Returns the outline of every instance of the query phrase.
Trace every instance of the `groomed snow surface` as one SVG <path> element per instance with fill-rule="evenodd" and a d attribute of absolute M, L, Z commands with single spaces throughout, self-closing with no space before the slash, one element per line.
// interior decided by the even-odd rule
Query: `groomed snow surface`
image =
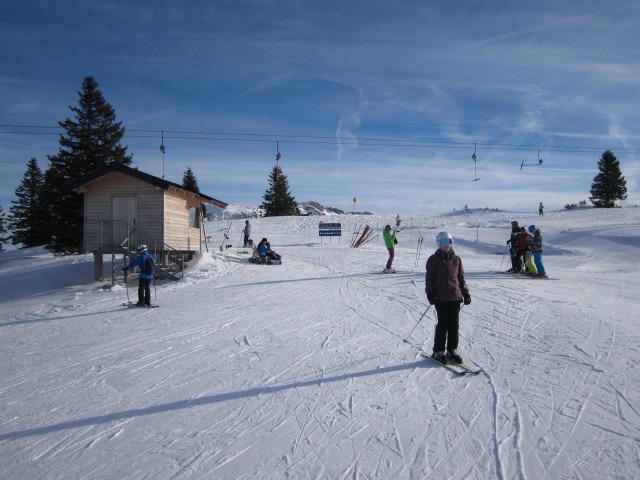
<path fill-rule="evenodd" d="M 549 212 L 545 215 L 481 211 L 434 216 L 404 216 L 394 265 L 398 274 L 381 274 L 387 255 L 380 235 L 359 249 L 349 248 L 354 232 L 368 224 L 379 233 L 396 215 L 264 218 L 251 220 L 254 241 L 266 236 L 283 258 L 282 266 L 254 265 L 239 245 L 244 219 L 231 222 L 230 249 L 218 251 L 228 220 L 206 223 L 210 252 L 191 262 L 181 282 L 158 282 L 151 290 L 156 309 L 129 309 L 123 280 L 109 290 L 93 280 L 93 256 L 56 258 L 39 248 L 0 253 L 0 477 L 4 479 L 501 479 L 640 479 L 640 209 L 630 208 Z M 427 309 L 424 282 L 425 261 L 435 250 L 435 234 L 443 229 L 453 233 L 455 250 L 463 260 L 473 302 L 461 311 L 461 355 L 470 364 L 484 368 L 484 375 L 460 377 L 420 356 L 419 348 L 431 351 L 436 317 L 431 307 L 406 343 L 407 336 Z M 506 244 L 512 220 L 541 226 L 545 244 L 544 262 L 551 280 L 522 279 L 495 272 L 509 268 Z M 318 221 L 342 222 L 343 238 L 318 237 Z M 135 300 L 137 280 L 129 278 L 128 295 Z"/>

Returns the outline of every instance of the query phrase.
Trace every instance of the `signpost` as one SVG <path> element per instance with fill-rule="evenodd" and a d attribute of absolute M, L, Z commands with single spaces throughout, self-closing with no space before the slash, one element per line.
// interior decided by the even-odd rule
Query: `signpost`
<path fill-rule="evenodd" d="M 341 237 L 342 233 L 341 232 L 341 223 L 325 223 L 321 221 L 319 224 L 319 235 L 321 238 L 326 236 L 331 237 L 336 236 Z"/>

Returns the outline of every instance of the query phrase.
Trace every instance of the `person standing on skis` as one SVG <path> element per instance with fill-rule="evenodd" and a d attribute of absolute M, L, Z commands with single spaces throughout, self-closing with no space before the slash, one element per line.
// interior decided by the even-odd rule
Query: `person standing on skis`
<path fill-rule="evenodd" d="M 440 363 L 447 364 L 448 359 L 458 364 L 464 362 L 457 351 L 459 340 L 459 313 L 462 303 L 468 306 L 471 302 L 470 293 L 464 278 L 464 269 L 461 259 L 454 253 L 452 236 L 447 232 L 439 232 L 436 237 L 436 241 L 438 248 L 434 254 L 429 257 L 426 264 L 425 290 L 430 305 L 435 305 L 438 319 L 436 326 L 432 358 Z"/>
<path fill-rule="evenodd" d="M 249 245 L 250 236 L 251 232 L 251 226 L 249 220 L 245 220 L 245 226 L 243 230 L 244 238 L 244 247 L 248 247 Z"/>
<path fill-rule="evenodd" d="M 122 269 L 125 273 L 125 277 L 127 271 L 135 267 L 139 267 L 139 275 L 138 302 L 134 305 L 139 306 L 150 306 L 150 282 L 153 277 L 153 266 L 156 262 L 153 256 L 148 253 L 146 245 L 142 244 L 137 247 L 138 257 L 126 267 Z"/>
<path fill-rule="evenodd" d="M 387 224 L 383 232 L 383 238 L 387 249 L 389 253 L 388 262 L 387 260 L 386 267 L 383 269 L 383 273 L 396 273 L 392 266 L 395 254 L 395 244 L 397 244 L 397 238 L 396 240 L 397 231 L 392 231 L 392 227 Z"/>
<path fill-rule="evenodd" d="M 531 249 L 534 260 L 535 265 L 537 269 L 537 273 L 534 277 L 541 278 L 548 278 L 542 261 L 543 247 L 542 237 L 540 229 L 535 227 L 535 225 L 530 225 L 528 229 L 533 235 L 532 249 Z"/>
<path fill-rule="evenodd" d="M 516 220 L 511 222 L 512 229 L 510 239 L 506 242 L 510 247 L 510 253 L 512 264 L 512 268 L 507 272 L 517 273 L 521 273 L 522 265 L 518 254 L 519 240 L 521 230 Z"/>
<path fill-rule="evenodd" d="M 532 259 L 531 250 L 532 245 L 533 241 L 533 235 L 528 232 L 523 226 L 521 229 L 521 234 L 519 240 L 519 248 L 522 254 L 523 265 L 525 266 L 524 271 L 524 275 L 534 276 L 537 272 Z"/>

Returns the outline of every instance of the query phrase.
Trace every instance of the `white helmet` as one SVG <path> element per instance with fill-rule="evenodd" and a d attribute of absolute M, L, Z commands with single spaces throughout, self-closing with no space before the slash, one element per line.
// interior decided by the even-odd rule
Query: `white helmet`
<path fill-rule="evenodd" d="M 142 244 L 137 247 L 137 251 L 142 252 L 142 251 L 146 251 L 147 249 L 147 245 L 143 244 Z"/>
<path fill-rule="evenodd" d="M 436 237 L 436 242 L 438 246 L 438 247 L 442 247 L 444 245 L 448 245 L 446 244 L 452 245 L 453 241 L 451 234 L 445 231 L 438 233 Z"/>

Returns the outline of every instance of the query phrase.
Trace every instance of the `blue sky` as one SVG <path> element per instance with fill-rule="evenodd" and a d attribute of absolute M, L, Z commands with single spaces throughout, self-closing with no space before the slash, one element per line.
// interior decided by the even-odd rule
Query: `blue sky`
<path fill-rule="evenodd" d="M 159 147 L 164 130 L 164 170 L 166 179 L 180 183 L 187 166 L 193 169 L 202 192 L 228 203 L 254 205 L 261 203 L 278 145 L 281 165 L 297 201 L 312 200 L 349 211 L 355 208 L 380 213 L 441 213 L 466 206 L 533 212 L 541 200 L 550 211 L 587 199 L 601 153 L 608 148 L 619 158 L 629 193 L 628 203 L 640 203 L 640 50 L 640 4 L 636 1 L 385 1 L 249 1 L 241 0 L 200 2 L 138 1 L 5 2 L 0 20 L 0 169 L 0 201 L 6 213 L 31 156 L 46 170 L 47 156 L 58 152 L 58 122 L 71 115 L 83 78 L 92 75 L 127 131 L 124 141 L 138 169 L 161 177 L 163 160 Z"/>

